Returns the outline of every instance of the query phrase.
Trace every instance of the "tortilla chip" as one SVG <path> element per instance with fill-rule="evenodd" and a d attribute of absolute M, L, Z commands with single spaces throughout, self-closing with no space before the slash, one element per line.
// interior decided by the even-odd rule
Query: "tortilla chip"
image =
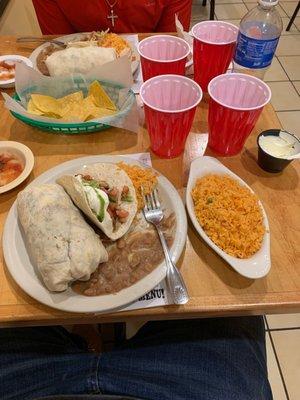
<path fill-rule="evenodd" d="M 115 114 L 117 110 L 116 106 L 114 104 L 101 86 L 96 80 L 90 86 L 88 95 L 85 99 L 82 91 L 75 92 L 58 99 L 49 96 L 37 94 L 31 94 L 31 98 L 28 104 L 28 111 L 34 114 L 44 116 L 51 118 L 59 119 L 61 118 L 66 121 L 73 121 L 82 122 Z"/>
<path fill-rule="evenodd" d="M 49 118 L 57 119 L 61 119 L 61 115 L 59 115 L 52 113 L 45 113 L 41 115 Z"/>
<path fill-rule="evenodd" d="M 116 112 L 105 108 L 98 107 L 97 110 L 98 108 L 97 116 L 96 114 L 95 118 L 100 118 L 105 117 L 107 116 L 116 114 Z"/>
<path fill-rule="evenodd" d="M 96 114 L 91 114 L 86 117 L 85 121 L 89 121 L 89 120 L 102 118 L 115 114 L 115 112 L 106 109 L 98 108 L 98 113 Z"/>
<path fill-rule="evenodd" d="M 110 115 L 115 114 L 115 111 L 110 110 L 98 107 L 95 105 L 93 96 L 90 95 L 84 99 L 82 103 L 83 108 L 86 112 L 86 116 L 85 121 L 92 119 L 100 118 L 106 116 Z"/>
<path fill-rule="evenodd" d="M 82 104 L 83 107 L 88 109 L 88 108 L 92 110 L 97 110 L 98 108 L 95 103 L 94 96 L 92 95 L 88 95 L 87 97 L 83 99 Z"/>
<path fill-rule="evenodd" d="M 83 99 L 84 98 L 82 90 L 68 95 L 58 99 L 57 100 L 62 109 L 63 110 L 71 104 L 74 103 L 80 103 Z"/>
<path fill-rule="evenodd" d="M 85 121 L 91 119 L 95 118 L 98 112 L 98 107 L 95 105 L 93 96 L 89 95 L 82 101 L 82 108 L 85 114 Z"/>
<path fill-rule="evenodd" d="M 31 98 L 33 103 L 35 107 L 36 108 L 44 114 L 45 113 L 50 113 L 58 115 L 61 115 L 60 108 L 61 108 L 58 102 L 58 100 L 50 96 L 43 95 L 39 94 L 31 94 Z"/>
<path fill-rule="evenodd" d="M 100 108 L 98 106 L 96 113 L 88 115 L 86 119 L 84 120 L 87 121 L 93 119 L 97 119 L 112 115 L 116 114 L 115 113 L 114 111 L 106 109 Z"/>
<path fill-rule="evenodd" d="M 34 104 L 32 100 L 33 99 L 30 99 L 27 105 L 27 111 L 32 114 L 39 115 L 43 115 L 43 112 L 38 109 Z"/>
<path fill-rule="evenodd" d="M 71 103 L 63 110 L 62 115 L 62 119 L 66 120 L 67 121 L 75 121 L 82 122 L 85 120 L 86 116 L 86 110 L 84 110 L 82 106 L 82 102 L 78 103 Z"/>
<path fill-rule="evenodd" d="M 32 100 L 33 99 L 30 99 L 27 106 L 27 110 L 29 113 L 41 116 L 44 116 L 49 118 L 60 119 L 61 117 L 60 115 L 53 113 L 49 112 L 43 112 L 36 108 Z"/>
<path fill-rule="evenodd" d="M 116 106 L 113 102 L 99 83 L 98 81 L 95 81 L 90 85 L 88 95 L 92 95 L 94 98 L 95 105 L 98 107 L 115 111 L 117 111 L 117 107 Z"/>

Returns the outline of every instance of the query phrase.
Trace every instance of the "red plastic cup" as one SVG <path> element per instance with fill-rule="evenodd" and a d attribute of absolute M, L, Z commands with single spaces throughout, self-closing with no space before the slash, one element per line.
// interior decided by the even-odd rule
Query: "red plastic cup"
<path fill-rule="evenodd" d="M 259 117 L 264 107 L 271 99 L 271 90 L 264 82 L 259 79 L 249 75 L 237 73 L 219 75 L 211 81 L 208 86 L 208 91 L 210 98 L 208 117 L 209 134 L 208 145 L 214 152 L 222 156 L 232 156 L 238 154 L 242 149 L 248 136 L 251 132 Z"/>
<path fill-rule="evenodd" d="M 170 74 L 185 75 L 185 66 L 187 58 L 191 51 L 189 44 L 183 39 L 169 35 L 156 35 L 147 38 L 141 41 L 138 46 L 138 51 L 140 55 L 143 79 L 145 81 L 155 76 L 166 74 Z"/>
<path fill-rule="evenodd" d="M 186 140 L 191 128 L 197 106 L 202 98 L 202 91 L 199 85 L 191 79 L 178 75 L 161 75 L 150 79 L 143 83 L 140 89 L 140 95 L 144 105 L 146 122 L 150 138 L 151 146 L 152 151 L 162 158 L 173 158 L 178 156 L 183 152 Z"/>
<path fill-rule="evenodd" d="M 197 24 L 192 28 L 193 44 L 194 76 L 195 81 L 199 84 L 204 92 L 207 92 L 207 87 L 210 81 L 215 77 L 226 72 L 233 57 L 236 45 L 238 31 L 237 27 L 229 23 L 221 21 L 204 21 Z"/>

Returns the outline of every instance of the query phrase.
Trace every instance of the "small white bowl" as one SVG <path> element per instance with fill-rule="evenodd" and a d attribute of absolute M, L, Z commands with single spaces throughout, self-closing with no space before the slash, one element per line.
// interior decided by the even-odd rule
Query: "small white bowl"
<path fill-rule="evenodd" d="M 0 187 L 0 194 L 4 193 L 14 188 L 20 184 L 28 177 L 32 170 L 34 165 L 34 156 L 31 150 L 26 146 L 21 143 L 12 141 L 0 141 L 0 153 L 7 152 L 11 153 L 11 154 L 15 155 L 23 161 L 24 168 L 21 174 L 15 179 L 6 185 Z"/>
<path fill-rule="evenodd" d="M 268 274 L 271 267 L 270 246 L 270 236 L 268 219 L 265 211 L 260 201 L 259 204 L 262 210 L 264 224 L 266 231 L 263 239 L 261 248 L 251 257 L 244 259 L 240 259 L 232 256 L 226 253 L 212 241 L 202 228 L 198 221 L 194 211 L 194 203 L 191 194 L 191 192 L 198 178 L 200 178 L 208 174 L 217 174 L 228 175 L 239 182 L 241 185 L 245 186 L 253 193 L 253 191 L 242 179 L 227 168 L 219 161 L 213 157 L 203 156 L 194 160 L 191 165 L 186 194 L 186 204 L 189 215 L 195 228 L 204 241 L 220 256 L 237 272 L 245 277 L 252 279 L 256 279 L 261 278 Z"/>
<path fill-rule="evenodd" d="M 15 63 L 18 62 L 23 62 L 27 65 L 31 67 L 33 66 L 33 65 L 30 59 L 23 56 L 17 55 L 3 55 L 5 56 L 0 56 L 0 62 L 2 61 Z M 0 88 L 9 88 L 14 87 L 15 82 L 15 78 L 11 78 L 13 79 L 5 80 L 0 80 Z"/>

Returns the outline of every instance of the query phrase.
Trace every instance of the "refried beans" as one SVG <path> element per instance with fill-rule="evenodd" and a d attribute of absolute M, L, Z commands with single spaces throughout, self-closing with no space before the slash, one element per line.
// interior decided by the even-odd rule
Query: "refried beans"
<path fill-rule="evenodd" d="M 108 261 L 99 265 L 98 269 L 92 274 L 90 279 L 86 282 L 78 281 L 72 285 L 73 290 L 80 294 L 88 296 L 96 296 L 115 293 L 134 284 L 155 269 L 163 260 L 164 256 L 160 242 L 156 231 L 154 227 L 146 222 L 141 212 L 135 219 L 129 231 L 115 243 L 105 239 L 103 243 L 108 251 L 109 257 Z M 169 247 L 173 244 L 176 223 L 174 212 L 162 221 L 161 226 Z"/>

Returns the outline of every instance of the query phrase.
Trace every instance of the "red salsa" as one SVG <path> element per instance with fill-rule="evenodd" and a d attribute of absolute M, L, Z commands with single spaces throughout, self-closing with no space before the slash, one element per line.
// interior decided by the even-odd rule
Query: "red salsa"
<path fill-rule="evenodd" d="M 11 153 L 7 152 L 2 152 L 4 153 L 0 153 L 0 186 L 2 186 L 6 185 L 16 179 L 22 172 L 24 168 L 22 161 L 15 155 Z"/>
<path fill-rule="evenodd" d="M 0 61 L 0 81 L 9 80 L 14 78 L 15 76 L 15 64 L 11 62 Z"/>

